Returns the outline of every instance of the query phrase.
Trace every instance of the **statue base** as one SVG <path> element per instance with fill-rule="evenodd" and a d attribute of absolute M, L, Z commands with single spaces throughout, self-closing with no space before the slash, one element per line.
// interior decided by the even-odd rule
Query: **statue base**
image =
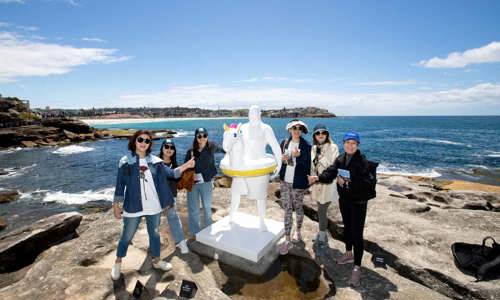
<path fill-rule="evenodd" d="M 275 220 L 265 219 L 267 231 L 261 231 L 259 225 L 259 218 L 258 216 L 237 212 L 234 217 L 233 223 L 229 225 L 229 216 L 227 216 L 196 234 L 196 241 L 226 253 L 243 258 L 254 263 L 258 263 L 264 256 L 277 254 L 276 245 L 278 241 L 284 234 L 284 224 Z"/>

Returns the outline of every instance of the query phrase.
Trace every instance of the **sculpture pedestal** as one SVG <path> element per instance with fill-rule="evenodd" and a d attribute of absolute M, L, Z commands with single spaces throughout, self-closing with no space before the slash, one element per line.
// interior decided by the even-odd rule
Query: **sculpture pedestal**
<path fill-rule="evenodd" d="M 206 256 L 214 257 L 223 262 L 255 274 L 260 274 L 264 273 L 268 266 L 277 258 L 278 254 L 276 247 L 276 243 L 284 235 L 284 223 L 266 218 L 265 222 L 267 227 L 267 231 L 261 232 L 259 228 L 259 220 L 258 216 L 237 212 L 235 215 L 233 224 L 229 226 L 229 216 L 227 216 L 196 234 L 196 241 L 191 245 L 194 251 Z"/>

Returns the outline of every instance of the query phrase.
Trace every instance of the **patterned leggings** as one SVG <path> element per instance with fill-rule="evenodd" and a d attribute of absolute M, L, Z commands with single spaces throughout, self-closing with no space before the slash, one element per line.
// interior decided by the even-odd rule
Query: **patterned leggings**
<path fill-rule="evenodd" d="M 293 219 L 292 218 L 292 214 L 295 209 L 296 215 L 297 231 L 300 231 L 303 221 L 304 216 L 303 205 L 303 200 L 305 192 L 305 189 L 293 189 L 291 184 L 281 180 L 280 192 L 281 190 L 281 199 L 285 212 L 285 216 L 284 220 L 285 224 L 285 235 L 290 238 Z"/>

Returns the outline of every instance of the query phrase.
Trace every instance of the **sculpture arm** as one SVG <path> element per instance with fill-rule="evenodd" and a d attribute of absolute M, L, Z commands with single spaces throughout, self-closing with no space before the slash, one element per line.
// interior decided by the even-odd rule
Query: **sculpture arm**
<path fill-rule="evenodd" d="M 277 167 L 273 175 L 276 176 L 279 172 L 281 168 L 282 162 L 282 153 L 281 148 L 277 140 L 271 127 L 265 124 L 264 129 L 265 137 L 267 144 L 269 144 L 271 148 L 277 164 Z"/>

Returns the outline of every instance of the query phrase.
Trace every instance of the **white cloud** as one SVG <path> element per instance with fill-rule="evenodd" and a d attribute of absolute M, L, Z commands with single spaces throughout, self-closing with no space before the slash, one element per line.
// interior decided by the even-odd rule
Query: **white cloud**
<path fill-rule="evenodd" d="M 16 28 L 21 30 L 30 31 L 37 31 L 39 28 L 35 26 L 17 26 Z"/>
<path fill-rule="evenodd" d="M 451 53 L 445 58 L 441 58 L 435 57 L 428 60 L 422 60 L 418 64 L 427 68 L 462 68 L 466 66 L 471 64 L 488 63 L 500 62 L 500 42 L 496 42 L 496 41 L 481 47 L 470 49 L 463 52 L 455 52 Z"/>
<path fill-rule="evenodd" d="M 417 91 L 410 93 L 343 93 L 327 90 L 312 90 L 292 88 L 236 88 L 213 85 L 175 86 L 161 92 L 128 94 L 120 96 L 118 100 L 108 105 L 138 107 L 142 106 L 157 107 L 181 106 L 212 108 L 241 108 L 248 107 L 253 104 L 257 104 L 264 108 L 296 107 L 313 105 L 330 109 L 334 112 L 351 115 L 398 114 L 413 114 L 417 113 L 430 114 L 438 114 L 437 109 L 443 109 L 461 107 L 465 105 L 478 104 L 500 107 L 500 83 L 482 83 L 468 88 L 437 91 Z M 447 114 L 446 110 L 440 113 Z"/>
<path fill-rule="evenodd" d="M 417 83 L 415 80 L 401 80 L 399 81 L 383 81 L 367 82 L 363 82 L 354 84 L 354 85 L 361 86 L 398 86 L 413 85 Z"/>
<path fill-rule="evenodd" d="M 87 37 L 83 37 L 81 40 L 83 41 L 90 42 L 107 43 L 108 41 L 103 39 L 97 38 L 93 37 L 95 38 Z"/>
<path fill-rule="evenodd" d="M 4 32 L 0 31 L 0 72 L 0 82 L 9 82 L 13 81 L 17 78 L 32 76 L 46 76 L 56 74 L 64 74 L 70 72 L 76 67 L 93 63 L 110 63 L 122 61 L 130 59 L 130 56 L 117 56 L 118 49 L 90 48 L 79 48 L 69 45 L 65 45 L 54 43 L 41 42 L 10 32 Z"/>
<path fill-rule="evenodd" d="M 5 22 L 0 22 L 0 27 L 6 27 L 10 26 L 10 24 Z"/>

